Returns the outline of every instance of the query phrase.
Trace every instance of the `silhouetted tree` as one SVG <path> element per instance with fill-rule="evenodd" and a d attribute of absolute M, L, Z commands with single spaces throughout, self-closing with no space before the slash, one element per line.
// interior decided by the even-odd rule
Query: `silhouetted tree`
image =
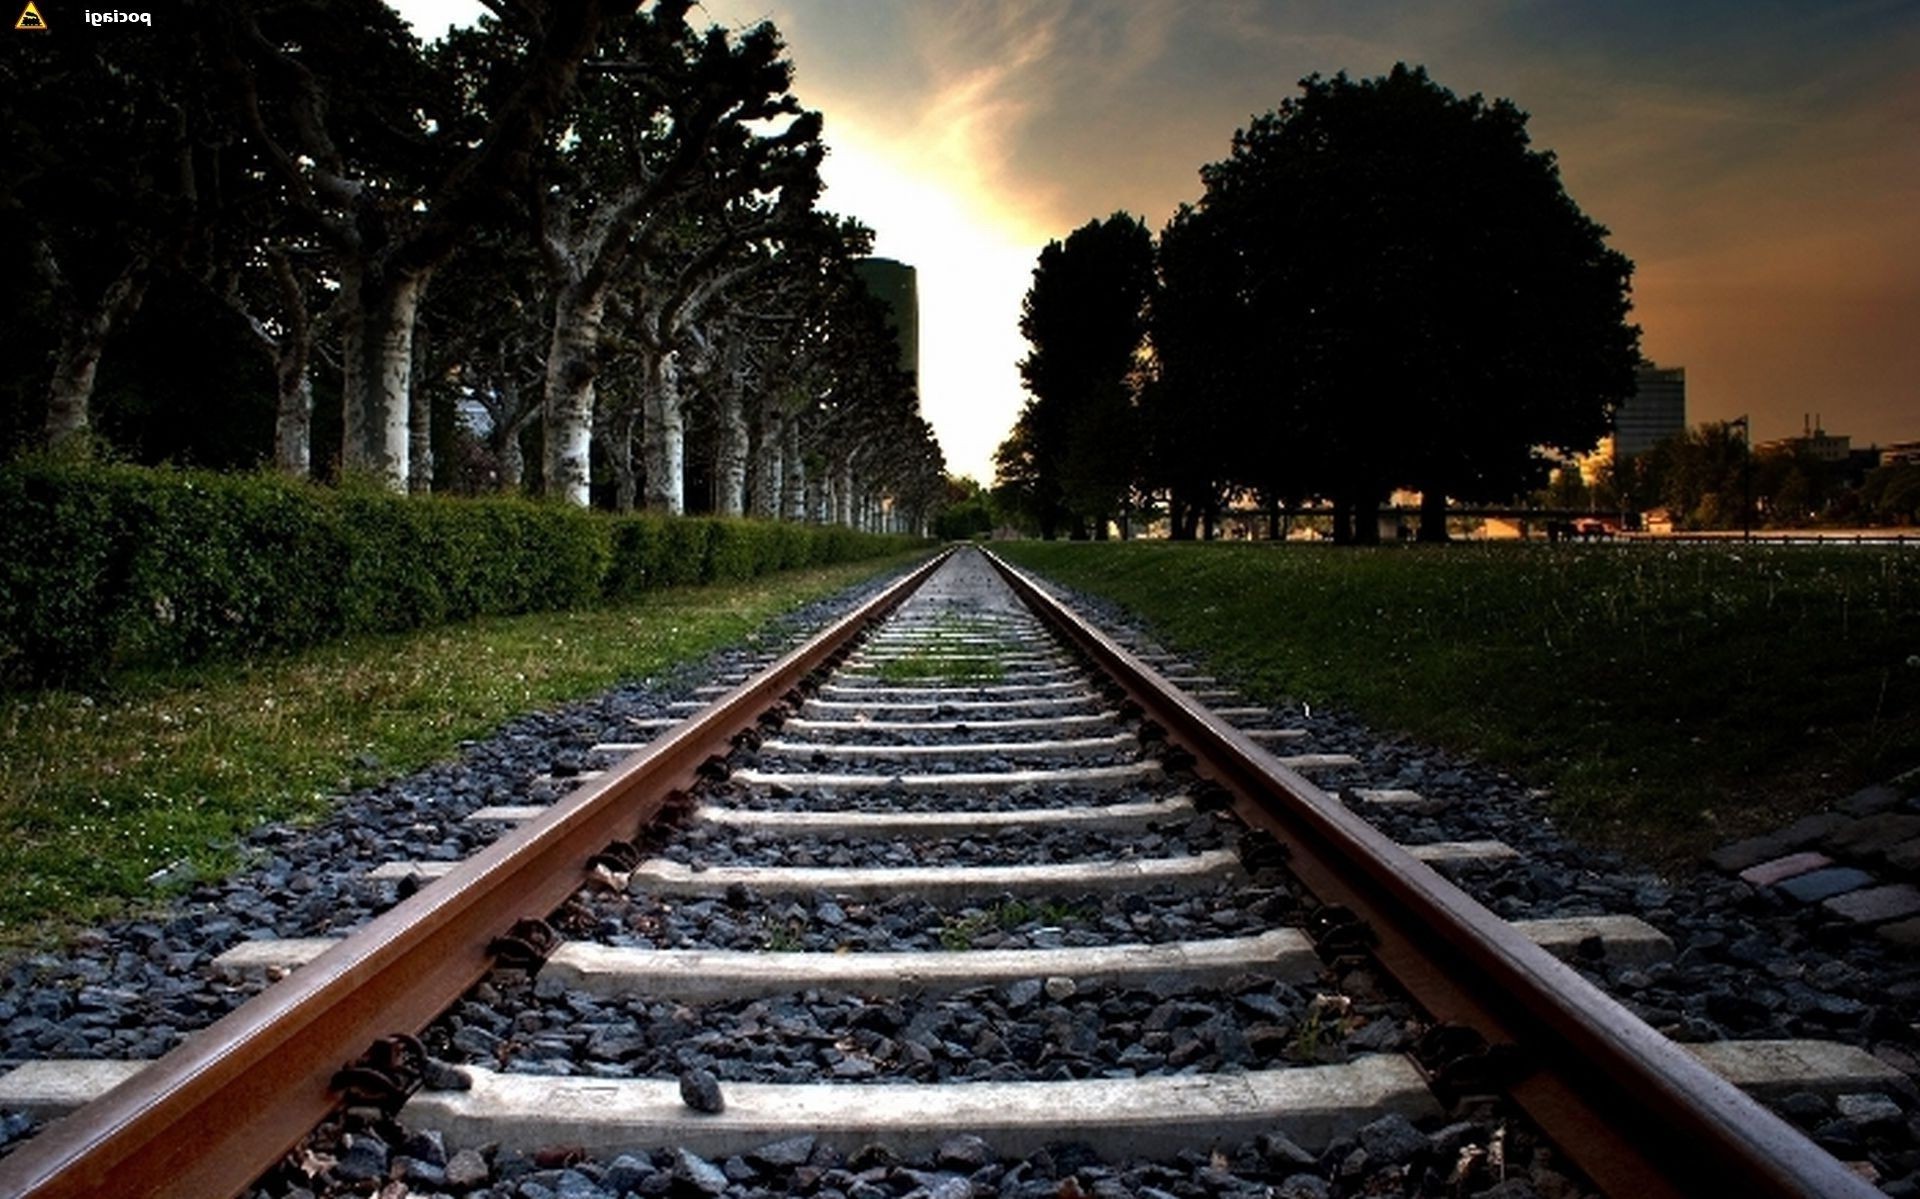
<path fill-rule="evenodd" d="M 1023 446 L 1036 517 L 1045 536 L 1054 536 L 1064 518 L 1078 535 L 1105 537 L 1109 521 L 1125 514 L 1137 469 L 1139 439 L 1131 383 L 1146 327 L 1147 302 L 1154 283 L 1152 237 L 1140 220 L 1122 212 L 1091 222 L 1043 250 L 1023 305 L 1021 329 L 1032 349 L 1019 368 L 1032 398 L 1021 417 L 1029 432 Z"/>
<path fill-rule="evenodd" d="M 1552 154 L 1529 149 L 1525 114 L 1506 100 L 1460 99 L 1418 69 L 1397 65 L 1387 76 L 1366 80 L 1307 78 L 1300 95 L 1236 133 L 1230 158 L 1202 169 L 1206 190 L 1197 219 L 1231 248 L 1229 271 L 1215 284 L 1247 310 L 1235 326 L 1241 355 L 1252 355 L 1271 382 L 1270 404 L 1313 450 L 1301 459 L 1305 488 L 1335 500 L 1337 532 L 1364 541 L 1378 528 L 1370 512 L 1393 486 L 1415 486 L 1423 492 L 1422 539 L 1444 539 L 1445 497 L 1503 499 L 1544 481 L 1545 451 L 1581 452 L 1605 433 L 1611 409 L 1632 391 L 1638 329 L 1626 323 L 1631 265 L 1565 194 Z"/>

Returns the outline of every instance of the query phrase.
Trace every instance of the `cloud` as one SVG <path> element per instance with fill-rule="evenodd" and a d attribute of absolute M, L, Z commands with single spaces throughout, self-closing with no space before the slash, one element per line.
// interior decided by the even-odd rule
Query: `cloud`
<path fill-rule="evenodd" d="M 926 406 L 954 460 L 973 469 L 1006 430 L 1019 406 L 1017 308 L 1041 244 L 1123 207 L 1159 226 L 1178 202 L 1199 196 L 1198 167 L 1225 156 L 1232 131 L 1291 96 L 1307 73 L 1377 75 L 1397 61 L 1422 64 L 1453 91 L 1510 98 L 1531 113 L 1535 145 L 1557 152 L 1569 193 L 1639 265 L 1636 315 L 1652 353 L 1688 366 L 1696 417 L 1754 411 L 1759 430 L 1796 428 L 1803 408 L 1824 411 L 1829 427 L 1883 440 L 1920 435 L 1912 414 L 1920 359 L 1910 330 L 1920 326 L 1920 139 L 1920 29 L 1911 0 L 1702 0 L 1684 5 L 1642 0 L 1577 5 L 1523 0 L 1352 0 L 1340 4 L 1265 0 L 709 0 L 736 22 L 772 15 L 792 42 L 802 100 L 827 112 L 836 183 L 827 200 L 873 222 L 888 254 L 921 262 Z"/>

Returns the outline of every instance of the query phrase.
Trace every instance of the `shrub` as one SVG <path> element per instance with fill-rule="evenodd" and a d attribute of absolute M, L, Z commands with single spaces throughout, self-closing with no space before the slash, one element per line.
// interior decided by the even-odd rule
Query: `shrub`
<path fill-rule="evenodd" d="M 0 469 L 0 685 L 99 682 L 118 665 L 183 661 L 311 645 L 354 632 L 403 630 L 477 616 L 580 607 L 665 586 L 742 580 L 773 570 L 838 562 L 902 549 L 917 542 L 831 528 L 700 517 L 610 516 L 514 499 L 411 499 L 356 485 L 335 491 L 272 477 L 33 462 Z"/>

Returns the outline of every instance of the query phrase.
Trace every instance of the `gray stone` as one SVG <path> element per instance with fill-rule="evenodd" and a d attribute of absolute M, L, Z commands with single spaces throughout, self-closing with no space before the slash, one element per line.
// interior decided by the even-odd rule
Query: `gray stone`
<path fill-rule="evenodd" d="M 763 1169 L 780 1170 L 792 1169 L 806 1164 L 814 1154 L 817 1140 L 811 1135 L 802 1135 L 768 1143 L 749 1150 L 744 1155 L 748 1162 Z"/>
<path fill-rule="evenodd" d="M 925 1177 L 920 1186 L 909 1193 L 910 1199 L 973 1199 L 975 1190 L 971 1182 L 965 1177 L 955 1174 L 939 1174 Z"/>
<path fill-rule="evenodd" d="M 577 1170 L 569 1169 L 561 1173 L 553 1188 L 557 1199 L 606 1199 L 607 1191 L 585 1174 Z"/>
<path fill-rule="evenodd" d="M 1042 991 L 1043 985 L 1040 979 L 1023 979 L 1008 984 L 1005 990 L 1007 1007 L 1011 1011 L 1017 1012 L 1029 1006 L 1037 1000 Z"/>
<path fill-rule="evenodd" d="M 1428 1138 L 1415 1127 L 1405 1116 L 1394 1113 L 1361 1127 L 1358 1134 L 1361 1145 L 1371 1160 L 1390 1165 L 1402 1164 L 1429 1147 Z"/>
<path fill-rule="evenodd" d="M 400 1167 L 400 1179 L 416 1190 L 429 1191 L 444 1190 L 447 1185 L 445 1167 L 408 1156 L 394 1159 L 394 1164 Z"/>
<path fill-rule="evenodd" d="M 448 1160 L 442 1134 L 436 1130 L 411 1132 L 399 1148 L 400 1152 L 413 1159 L 436 1166 L 444 1166 Z"/>
<path fill-rule="evenodd" d="M 1803 903 L 1814 903 L 1871 885 L 1874 881 L 1871 875 L 1852 867 L 1837 867 L 1815 871 L 1789 879 L 1779 885 L 1776 889 Z"/>
<path fill-rule="evenodd" d="M 673 1175 L 676 1181 L 704 1195 L 717 1196 L 724 1194 L 730 1183 L 723 1171 L 711 1162 L 682 1148 L 676 1148 L 673 1152 L 674 1160 Z"/>
<path fill-rule="evenodd" d="M 1885 852 L 1884 859 L 1890 868 L 1906 873 L 1920 873 L 1920 837 L 1916 837 L 1893 847 Z"/>
<path fill-rule="evenodd" d="M 615 1158 L 608 1166 L 603 1178 L 605 1188 L 617 1195 L 625 1195 L 631 1192 L 638 1192 L 656 1172 L 649 1160 L 629 1154 L 624 1154 Z"/>
<path fill-rule="evenodd" d="M 1297 1174 L 1284 1179 L 1274 1192 L 1276 1199 L 1329 1199 L 1332 1193 L 1330 1186 L 1326 1181 L 1317 1175 L 1309 1174 Z"/>
<path fill-rule="evenodd" d="M 1920 836 L 1920 815 L 1897 813 L 1885 813 L 1878 815 L 1865 817 L 1837 829 L 1823 838 L 1823 845 L 1831 851 L 1854 856 L 1874 856 L 1895 845 Z"/>
<path fill-rule="evenodd" d="M 1863 1127 L 1898 1124 L 1905 1116 L 1899 1104 L 1882 1093 L 1858 1093 L 1840 1095 L 1835 1102 L 1836 1111 L 1841 1118 Z"/>
<path fill-rule="evenodd" d="M 1880 937 L 1895 944 L 1909 948 L 1920 949 L 1920 917 L 1916 917 L 1881 926 L 1876 931 Z"/>
<path fill-rule="evenodd" d="M 1774 834 L 1794 848 L 1800 848 L 1831 837 L 1853 824 L 1852 818 L 1844 814 L 1835 812 L 1821 812 L 1804 817 Z"/>
<path fill-rule="evenodd" d="M 694 1110 L 709 1113 L 718 1113 L 724 1110 L 725 1104 L 718 1079 L 711 1070 L 700 1069 L 691 1069 L 681 1072 L 679 1079 L 679 1093 L 686 1105 Z"/>
<path fill-rule="evenodd" d="M 1850 892 L 1825 900 L 1822 907 L 1857 923 L 1876 924 L 1920 915 L 1920 888 L 1903 883 L 1893 885 L 1867 888 Z"/>
<path fill-rule="evenodd" d="M 973 1171 L 983 1167 L 993 1160 L 993 1152 L 985 1140 L 972 1134 L 962 1134 L 947 1139 L 940 1144 L 936 1157 L 937 1164 L 946 1169 Z"/>
<path fill-rule="evenodd" d="M 486 1184 L 491 1178 L 491 1171 L 485 1158 L 473 1149 L 462 1149 L 455 1153 L 445 1168 L 447 1186 L 456 1191 L 464 1191 L 474 1189 Z"/>
<path fill-rule="evenodd" d="M 388 1170 L 390 1150 L 388 1146 L 377 1138 L 360 1134 L 348 1134 L 347 1143 L 338 1156 L 333 1171 L 334 1178 L 351 1183 L 385 1179 Z"/>

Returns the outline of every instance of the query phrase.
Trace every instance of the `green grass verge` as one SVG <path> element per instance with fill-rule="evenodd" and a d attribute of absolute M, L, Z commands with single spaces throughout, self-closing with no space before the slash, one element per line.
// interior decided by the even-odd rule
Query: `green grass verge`
<path fill-rule="evenodd" d="M 182 861 L 192 866 L 173 874 L 209 877 L 235 867 L 237 837 L 267 820 L 316 820 L 341 790 L 411 771 L 452 754 L 461 740 L 480 737 L 514 715 L 593 694 L 618 682 L 655 673 L 741 640 L 779 613 L 915 560 L 910 556 L 767 576 L 745 583 L 662 590 L 618 607 L 482 619 L 399 635 L 363 636 L 292 655 L 126 675 L 104 695 L 54 691 L 0 696 L 0 946 L 46 943 L 83 924 L 165 896 L 148 877 Z"/>
<path fill-rule="evenodd" d="M 1909 551 L 1845 548 L 1459 545 L 1358 550 L 1307 546 L 1008 543 L 1006 556 L 1064 583 L 1112 599 L 1143 616 L 1170 644 L 1199 653 L 1258 697 L 1338 704 L 1381 728 L 1475 755 L 1555 790 L 1554 813 L 1586 834 L 1667 864 L 1791 814 L 1818 809 L 1854 788 L 1920 764 L 1920 556 Z"/>

